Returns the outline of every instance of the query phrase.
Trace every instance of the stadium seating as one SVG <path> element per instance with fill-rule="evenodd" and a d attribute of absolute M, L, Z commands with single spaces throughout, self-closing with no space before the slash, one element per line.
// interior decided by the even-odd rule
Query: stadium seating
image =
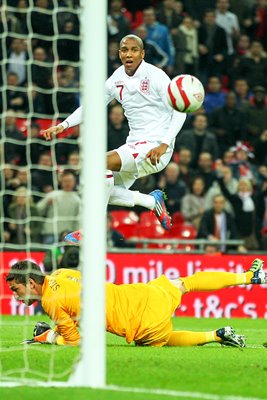
<path fill-rule="evenodd" d="M 180 212 L 176 212 L 172 214 L 172 220 L 173 226 L 177 226 L 178 224 L 178 226 L 184 223 L 185 222 L 184 215 Z"/>
<path fill-rule="evenodd" d="M 110 213 L 112 217 L 112 229 L 117 230 L 121 233 L 122 233 L 126 240 L 127 239 L 139 236 L 139 218 L 137 214 L 133 211 L 123 210 L 118 210 L 116 211 L 111 211 Z"/>
<path fill-rule="evenodd" d="M 142 227 L 154 225 L 159 225 L 160 227 L 160 224 L 157 218 L 152 212 L 153 211 L 145 211 L 140 214 L 140 224 Z"/>

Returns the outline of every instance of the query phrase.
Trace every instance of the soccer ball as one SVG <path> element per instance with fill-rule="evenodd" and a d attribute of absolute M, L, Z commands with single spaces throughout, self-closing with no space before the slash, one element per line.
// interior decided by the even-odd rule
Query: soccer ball
<path fill-rule="evenodd" d="M 167 96 L 169 104 L 176 110 L 182 112 L 189 113 L 197 111 L 201 106 L 204 100 L 205 94 L 204 88 L 201 82 L 194 76 L 186 74 L 176 76 L 172 79 L 168 86 Z"/>

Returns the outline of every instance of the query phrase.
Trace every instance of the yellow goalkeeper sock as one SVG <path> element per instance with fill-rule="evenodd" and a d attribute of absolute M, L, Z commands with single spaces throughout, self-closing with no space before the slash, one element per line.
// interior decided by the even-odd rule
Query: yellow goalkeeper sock
<path fill-rule="evenodd" d="M 233 286 L 245 284 L 249 284 L 253 276 L 253 272 L 250 271 L 243 273 L 215 272 L 199 272 L 191 276 L 183 278 L 180 278 L 183 282 L 188 292 L 197 291 L 209 291 L 221 289 L 229 286 Z"/>
<path fill-rule="evenodd" d="M 207 343 L 216 342 L 221 342 L 221 338 L 220 338 L 216 335 L 216 331 L 203 332 L 181 331 L 173 331 L 171 334 L 169 339 L 166 345 L 169 346 L 191 346 L 202 345 Z"/>

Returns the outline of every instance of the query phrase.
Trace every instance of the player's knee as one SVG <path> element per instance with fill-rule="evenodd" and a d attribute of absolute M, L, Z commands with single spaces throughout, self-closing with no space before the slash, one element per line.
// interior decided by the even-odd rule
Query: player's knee
<path fill-rule="evenodd" d="M 116 151 L 111 151 L 107 153 L 107 169 L 113 171 L 120 171 L 122 164 L 121 159 L 119 155 Z"/>

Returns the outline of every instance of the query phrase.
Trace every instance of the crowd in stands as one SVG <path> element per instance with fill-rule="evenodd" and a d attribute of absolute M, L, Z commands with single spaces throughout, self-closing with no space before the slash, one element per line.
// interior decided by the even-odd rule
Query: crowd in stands
<path fill-rule="evenodd" d="M 168 195 L 167 206 L 171 214 L 181 213 L 186 224 L 194 227 L 197 238 L 214 239 L 244 239 L 244 245 L 240 250 L 267 250 L 267 0 L 182 0 L 110 0 L 107 18 L 108 52 L 107 72 L 109 77 L 120 64 L 118 53 L 119 43 L 123 36 L 133 32 L 143 39 L 146 52 L 145 60 L 163 69 L 171 77 L 185 73 L 195 74 L 203 83 L 207 92 L 203 106 L 198 112 L 189 115 L 182 130 L 177 137 L 172 161 L 161 174 L 145 177 L 136 182 L 133 189 L 148 193 L 156 188 L 164 189 Z M 55 243 L 62 232 L 76 230 L 79 226 L 80 198 L 78 194 L 80 170 L 78 127 L 67 131 L 66 136 L 46 143 L 39 134 L 46 119 L 63 119 L 79 106 L 79 0 L 58 0 L 60 11 L 56 14 L 57 28 L 51 12 L 55 2 L 47 0 L 34 0 L 35 10 L 30 10 L 28 0 L 9 0 L 6 21 L 0 19 L 0 36 L 7 38 L 1 41 L 1 59 L 7 57 L 1 73 L 2 94 L 0 104 L 2 115 L 1 128 L 1 184 L 3 204 L 0 210 L 4 226 L 0 242 L 20 244 L 31 242 Z M 114 149 L 125 143 L 128 132 L 128 125 L 120 105 L 113 102 L 108 109 L 108 129 L 107 136 L 108 150 Z M 126 245 L 118 235 L 108 233 L 109 243 L 116 246 Z"/>

